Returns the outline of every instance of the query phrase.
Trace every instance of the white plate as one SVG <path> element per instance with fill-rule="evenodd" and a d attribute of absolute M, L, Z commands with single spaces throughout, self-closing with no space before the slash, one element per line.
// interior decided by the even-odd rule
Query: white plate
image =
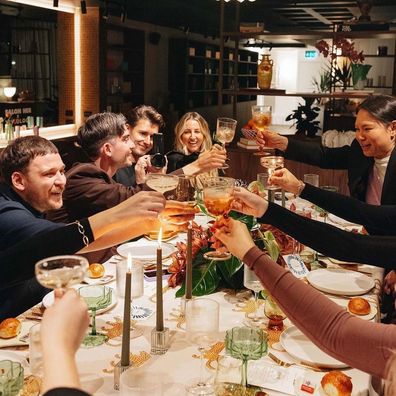
<path fill-rule="evenodd" d="M 84 283 L 86 283 L 90 285 L 103 285 L 113 281 L 116 279 L 114 275 L 109 274 L 105 274 L 105 275 L 99 278 L 93 278 L 85 277 L 84 279 Z"/>
<path fill-rule="evenodd" d="M 109 306 L 105 308 L 97 310 L 95 314 L 99 315 L 108 311 L 112 309 L 117 303 L 116 291 L 114 288 L 110 288 L 112 289 L 112 300 Z M 45 295 L 42 301 L 43 306 L 47 308 L 53 304 L 54 302 L 54 293 L 52 290 L 51 292 Z M 74 287 L 77 291 L 79 287 L 83 286 L 78 286 L 78 287 Z"/>
<path fill-rule="evenodd" d="M 322 367 L 335 368 L 339 368 L 348 367 L 348 365 L 333 358 L 321 350 L 314 344 L 296 327 L 293 326 L 286 329 L 280 336 L 280 341 L 284 349 L 295 359 L 300 362 L 317 365 Z"/>
<path fill-rule="evenodd" d="M 307 275 L 307 279 L 311 285 L 321 291 L 338 295 L 360 295 L 364 294 L 370 290 L 376 285 L 373 279 L 365 275 L 355 271 L 351 271 L 343 269 L 329 269 L 320 269 L 312 271 Z"/>
<path fill-rule="evenodd" d="M 350 314 L 362 319 L 366 320 L 370 320 L 374 318 L 375 317 L 377 313 L 377 309 L 376 305 L 372 302 L 368 300 L 371 309 L 369 314 L 365 315 L 357 315 L 349 311 L 348 306 L 349 301 L 350 300 L 341 298 L 333 297 L 329 297 L 331 300 L 342 307 L 344 307 Z"/>
<path fill-rule="evenodd" d="M 28 367 L 28 363 L 25 357 L 22 355 L 15 352 L 9 351 L 0 350 L 0 360 L 10 360 L 14 362 L 19 362 L 24 368 Z"/>
<path fill-rule="evenodd" d="M 158 242 L 154 241 L 142 240 L 127 243 L 120 245 L 117 249 L 118 254 L 124 257 L 127 257 L 129 252 L 130 252 L 133 259 L 144 260 L 156 260 L 157 250 L 158 246 Z M 177 251 L 176 247 L 170 244 L 162 243 L 162 257 L 165 258 L 169 257 L 172 254 Z"/>

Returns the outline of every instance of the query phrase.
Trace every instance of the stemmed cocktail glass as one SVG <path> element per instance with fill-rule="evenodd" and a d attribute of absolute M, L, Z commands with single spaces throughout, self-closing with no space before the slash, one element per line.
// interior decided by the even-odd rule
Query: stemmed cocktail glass
<path fill-rule="evenodd" d="M 227 214 L 229 210 L 233 199 L 233 195 L 235 180 L 231 178 L 223 177 L 212 177 L 204 180 L 203 183 L 203 199 L 207 212 L 218 219 L 223 215 Z M 216 251 L 205 252 L 204 257 L 207 259 L 216 260 L 220 261 L 229 259 L 232 255 L 228 252 Z"/>
<path fill-rule="evenodd" d="M 266 130 L 271 125 L 272 119 L 272 110 L 271 106 L 255 105 L 251 107 L 252 113 L 252 118 L 254 130 L 261 132 Z M 254 153 L 254 155 L 258 155 L 260 156 L 265 155 L 264 150 L 259 151 Z"/>
<path fill-rule="evenodd" d="M 194 344 L 197 345 L 200 353 L 200 376 L 198 380 L 187 386 L 187 390 L 190 394 L 203 395 L 213 395 L 213 385 L 205 380 L 204 377 L 203 354 L 205 350 L 218 340 L 219 332 L 219 302 L 206 298 L 199 298 L 186 301 L 185 315 L 186 321 L 186 334 L 189 341 Z"/>
<path fill-rule="evenodd" d="M 96 314 L 98 310 L 107 308 L 111 304 L 112 300 L 112 289 L 108 287 L 101 285 L 91 285 L 89 286 L 85 286 L 78 289 L 79 294 L 85 301 L 92 316 L 92 328 L 90 333 L 85 337 L 83 341 L 83 345 L 87 347 L 92 347 L 101 345 L 107 340 L 107 336 L 96 331 Z"/>
<path fill-rule="evenodd" d="M 86 258 L 74 255 L 62 255 L 58 256 L 53 256 L 41 260 L 35 264 L 35 272 L 37 280 L 43 287 L 54 289 L 63 289 L 82 282 L 86 274 L 89 264 Z"/>
<path fill-rule="evenodd" d="M 249 327 L 234 327 L 226 332 L 226 339 L 225 344 L 227 353 L 233 357 L 242 360 L 243 364 L 243 367 L 241 379 L 241 385 L 247 387 L 247 364 L 248 360 L 258 360 L 267 353 L 267 344 L 268 334 L 261 329 Z"/>
<path fill-rule="evenodd" d="M 272 296 L 268 295 L 265 302 L 264 309 L 265 314 L 269 320 L 268 325 L 268 329 L 271 330 L 282 331 L 284 326 L 283 321 L 286 317 L 285 313 L 281 309 L 273 298 Z"/>
<path fill-rule="evenodd" d="M 260 160 L 261 165 L 264 167 L 268 169 L 269 178 L 270 177 L 271 177 L 275 170 L 280 169 L 284 167 L 284 157 L 280 156 L 263 156 Z M 277 186 L 269 185 L 268 184 L 267 189 L 272 190 L 277 190 L 278 188 Z"/>
<path fill-rule="evenodd" d="M 221 143 L 222 143 L 224 149 L 225 151 L 225 147 L 226 143 L 231 143 L 235 135 L 235 133 L 237 122 L 236 120 L 229 118 L 222 117 L 217 119 L 217 123 L 215 139 Z M 225 166 L 220 167 L 220 169 L 226 169 L 230 166 L 227 165 L 223 165 Z"/>

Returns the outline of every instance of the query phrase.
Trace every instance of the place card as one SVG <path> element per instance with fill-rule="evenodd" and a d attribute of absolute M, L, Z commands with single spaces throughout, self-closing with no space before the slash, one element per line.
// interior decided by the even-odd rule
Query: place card
<path fill-rule="evenodd" d="M 305 277 L 308 275 L 309 271 L 300 256 L 296 254 L 291 254 L 289 255 L 283 255 L 283 259 L 284 259 L 289 269 L 293 274 L 296 277 L 300 279 Z"/>
<path fill-rule="evenodd" d="M 264 360 L 248 361 L 248 372 L 247 377 L 249 384 L 273 390 L 292 395 L 296 394 L 294 384 L 297 378 L 301 377 L 304 373 L 304 369 L 297 367 L 291 367 L 287 368 L 272 364 Z"/>

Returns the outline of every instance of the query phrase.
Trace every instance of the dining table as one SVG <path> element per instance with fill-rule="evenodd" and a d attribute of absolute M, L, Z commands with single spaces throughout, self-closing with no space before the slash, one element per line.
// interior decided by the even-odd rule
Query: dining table
<path fill-rule="evenodd" d="M 163 278 L 163 289 L 164 323 L 170 332 L 170 347 L 164 355 L 151 355 L 151 332 L 156 322 L 156 283 L 155 278 L 144 277 L 144 294 L 137 298 L 132 299 L 132 328 L 130 346 L 131 360 L 134 366 L 140 366 L 154 379 L 161 378 L 164 395 L 186 394 L 186 384 L 199 376 L 200 362 L 197 346 L 190 343 L 186 334 L 185 318 L 182 312 L 182 299 L 174 297 L 178 287 L 174 288 L 168 286 L 167 278 Z M 96 320 L 97 330 L 108 335 L 108 340 L 100 346 L 89 348 L 81 347 L 75 355 L 83 389 L 92 394 L 99 395 L 116 395 L 120 392 L 114 388 L 114 366 L 119 362 L 121 353 L 121 335 L 124 301 L 117 290 L 116 268 L 125 258 L 117 254 L 104 263 L 106 276 L 112 280 L 105 285 L 113 288 L 113 301 L 108 310 L 98 314 Z M 324 374 L 335 368 L 325 368 L 317 364 L 307 364 L 298 359 L 292 350 L 286 351 L 282 334 L 272 334 L 269 340 L 268 353 L 259 360 L 249 362 L 248 381 L 253 384 L 262 387 L 268 395 L 305 394 L 298 391 L 299 384 L 306 379 L 312 382 L 316 388 L 314 395 L 320 395 L 320 381 Z M 247 316 L 254 308 L 252 292 L 245 289 L 239 290 L 223 289 L 207 296 L 220 304 L 220 332 L 217 341 L 204 353 L 205 375 L 214 378 L 216 373 L 216 361 L 218 356 L 225 353 L 224 342 L 226 330 L 239 326 L 245 326 Z M 374 321 L 380 321 L 379 299 L 384 269 L 367 265 L 341 263 L 330 258 L 321 257 L 327 268 L 340 269 L 362 274 L 373 280 L 374 287 L 362 294 L 375 309 L 375 315 L 367 319 Z M 361 396 L 370 394 L 372 376 L 359 370 L 341 365 L 340 369 L 351 378 L 353 385 L 352 396 Z M 315 211 L 311 204 L 299 198 L 289 197 L 286 204 L 289 208 L 292 203 L 298 210 Z M 0 347 L 0 361 L 2 352 L 10 350 L 22 357 L 28 357 L 28 343 L 25 345 Z M 24 324 L 23 328 L 26 335 L 30 326 L 39 321 L 29 319 L 39 308 L 34 307 L 20 316 Z M 338 304 L 345 307 L 351 296 L 338 292 L 334 294 L 325 293 Z M 329 216 L 326 221 L 337 226 L 349 229 L 357 226 L 338 218 Z M 290 337 L 297 330 L 286 317 L 284 331 Z M 166 243 L 174 246 L 179 241 L 186 241 L 187 235 L 182 232 Z M 197 214 L 194 220 L 199 224 L 205 226 L 209 219 L 205 214 Z M 323 270 L 321 265 L 312 265 L 311 272 Z M 138 240 L 142 245 L 152 243 L 143 237 Z M 263 300 L 260 300 L 259 312 L 263 313 Z M 25 372 L 29 373 L 28 365 Z"/>

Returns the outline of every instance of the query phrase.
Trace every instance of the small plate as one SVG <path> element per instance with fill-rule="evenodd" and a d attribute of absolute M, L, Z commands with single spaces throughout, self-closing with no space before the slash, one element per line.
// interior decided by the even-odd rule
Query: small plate
<path fill-rule="evenodd" d="M 368 300 L 371 309 L 369 314 L 365 315 L 357 315 L 349 311 L 348 306 L 349 301 L 350 300 L 341 298 L 333 297 L 329 297 L 331 300 L 342 307 L 344 307 L 350 314 L 355 316 L 364 320 L 369 320 L 373 319 L 376 315 L 377 313 L 377 309 L 376 305 L 372 302 Z"/>
<path fill-rule="evenodd" d="M 140 306 L 131 305 L 131 319 L 134 320 L 138 321 L 140 320 L 144 320 L 150 317 L 154 312 L 151 308 Z"/>
<path fill-rule="evenodd" d="M 123 244 L 117 247 L 118 254 L 126 258 L 130 252 L 132 259 L 145 260 L 156 260 L 157 250 L 158 246 L 158 242 L 154 241 L 138 240 L 140 241 L 136 241 Z M 177 251 L 176 247 L 170 244 L 162 243 L 162 258 L 166 258 Z"/>
<path fill-rule="evenodd" d="M 108 311 L 114 308 L 117 303 L 116 291 L 114 288 L 110 288 L 112 289 L 112 300 L 109 306 L 105 308 L 97 310 L 95 315 L 99 315 Z M 43 306 L 46 308 L 54 304 L 54 293 L 52 290 L 51 292 L 45 295 L 42 301 Z M 75 288 L 77 291 L 80 286 Z"/>

